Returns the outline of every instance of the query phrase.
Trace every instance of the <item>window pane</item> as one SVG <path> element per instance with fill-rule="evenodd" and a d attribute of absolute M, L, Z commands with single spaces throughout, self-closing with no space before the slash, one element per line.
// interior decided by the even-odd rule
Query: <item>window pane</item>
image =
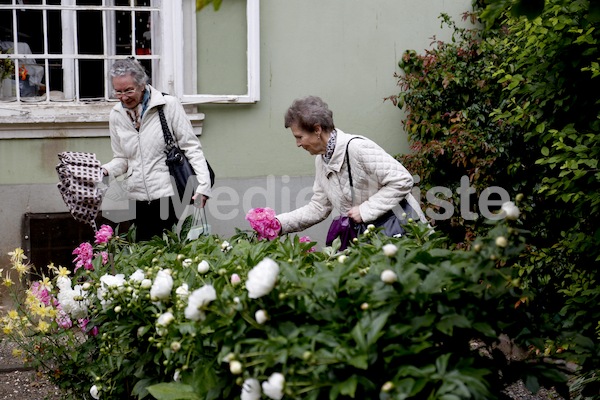
<path fill-rule="evenodd" d="M 104 60 L 79 60 L 79 77 L 80 91 L 79 96 L 83 99 L 97 99 L 104 98 L 104 79 L 101 78 L 104 76 Z"/>
<path fill-rule="evenodd" d="M 194 88 L 199 93 L 242 94 L 247 92 L 247 61 L 246 57 L 247 49 L 247 34 L 246 1 L 223 1 L 218 13 L 214 11 L 212 7 L 206 7 L 197 13 L 197 59 L 199 75 L 197 88 L 185 87 L 186 94 L 193 94 Z M 223 46 L 220 38 L 227 37 L 228 46 Z M 195 54 L 189 48 L 190 54 Z"/>
<path fill-rule="evenodd" d="M 103 37 L 103 32 L 102 15 L 101 11 L 77 11 L 77 26 L 78 48 L 78 54 L 104 54 Z"/>

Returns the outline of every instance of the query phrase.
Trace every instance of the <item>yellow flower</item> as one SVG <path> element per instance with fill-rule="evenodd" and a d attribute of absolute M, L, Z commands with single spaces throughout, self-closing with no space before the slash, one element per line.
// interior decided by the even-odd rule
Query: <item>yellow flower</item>
<path fill-rule="evenodd" d="M 71 275 L 71 271 L 64 267 L 60 266 L 59 266 L 57 274 L 60 277 L 67 277 L 70 273 Z"/>
<path fill-rule="evenodd" d="M 45 276 L 43 276 L 43 278 L 40 282 L 39 280 L 40 288 L 41 290 L 45 289 L 50 291 L 51 289 L 52 291 L 53 286 L 49 278 Z"/>
<path fill-rule="evenodd" d="M 8 255 L 11 257 L 11 261 L 13 264 L 20 263 L 25 259 L 27 259 L 27 258 L 24 254 L 24 250 L 20 248 L 16 248 L 13 252 L 9 252 Z"/>
<path fill-rule="evenodd" d="M 19 317 L 19 315 L 17 311 L 13 309 L 8 312 L 8 315 L 10 319 L 18 319 Z"/>
<path fill-rule="evenodd" d="M 50 328 L 50 324 L 43 320 L 40 320 L 38 324 L 38 330 L 42 333 L 46 333 L 48 332 Z"/>
<path fill-rule="evenodd" d="M 12 355 L 15 357 L 19 358 L 21 357 L 23 353 L 21 349 L 16 348 L 12 350 Z"/>
<path fill-rule="evenodd" d="M 3 333 L 7 335 L 10 335 L 12 333 L 13 329 L 14 328 L 10 325 L 5 325 L 3 328 Z"/>
<path fill-rule="evenodd" d="M 21 277 L 26 273 L 27 273 L 29 269 L 29 265 L 21 263 L 22 262 L 15 262 L 14 265 L 13 269 L 15 269 L 18 273 L 19 277 Z"/>
<path fill-rule="evenodd" d="M 3 282 L 3 285 L 7 287 L 11 287 L 14 283 L 10 277 L 9 273 L 7 272 L 6 276 Z"/>

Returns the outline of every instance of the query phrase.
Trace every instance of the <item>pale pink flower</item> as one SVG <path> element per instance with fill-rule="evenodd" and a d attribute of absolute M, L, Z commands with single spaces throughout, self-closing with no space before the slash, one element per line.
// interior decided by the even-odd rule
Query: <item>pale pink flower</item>
<path fill-rule="evenodd" d="M 112 237 L 114 232 L 113 231 L 112 227 L 108 225 L 102 225 L 99 230 L 95 233 L 95 243 L 97 244 L 101 244 L 108 243 L 108 242 Z"/>
<path fill-rule="evenodd" d="M 278 237 L 281 227 L 280 222 L 276 219 L 276 215 L 274 210 L 268 207 L 263 208 L 254 208 L 247 212 L 246 219 L 250 224 L 252 228 L 257 232 L 259 240 L 264 239 L 272 240 Z"/>
<path fill-rule="evenodd" d="M 310 242 L 312 241 L 310 237 L 308 236 L 301 236 L 299 240 L 300 243 L 305 243 Z M 317 251 L 315 250 L 317 249 L 314 246 L 306 252 L 310 253 Z"/>
<path fill-rule="evenodd" d="M 46 306 L 50 306 L 52 298 L 47 288 L 42 285 L 41 285 L 39 281 L 37 281 L 32 283 L 30 290 L 33 295 L 42 303 Z"/>
<path fill-rule="evenodd" d="M 58 311 L 56 318 L 56 321 L 59 326 L 64 329 L 68 329 L 72 327 L 73 324 L 70 318 L 68 313 L 59 306 L 57 307 Z"/>

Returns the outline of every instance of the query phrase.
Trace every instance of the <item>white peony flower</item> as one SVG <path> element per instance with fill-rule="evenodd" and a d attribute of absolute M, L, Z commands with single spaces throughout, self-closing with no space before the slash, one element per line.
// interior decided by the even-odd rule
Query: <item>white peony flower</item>
<path fill-rule="evenodd" d="M 173 379 L 174 380 L 172 381 L 179 382 L 181 378 L 180 374 L 181 376 L 181 371 L 178 369 L 177 369 L 174 374 Z"/>
<path fill-rule="evenodd" d="M 186 268 L 191 266 L 192 262 L 193 262 L 192 259 L 188 258 L 187 258 L 182 261 L 182 266 Z"/>
<path fill-rule="evenodd" d="M 132 281 L 137 282 L 141 282 L 144 280 L 145 276 L 144 271 L 140 269 L 138 269 L 130 276 L 129 280 Z"/>
<path fill-rule="evenodd" d="M 520 212 L 519 208 L 511 201 L 509 201 L 502 204 L 501 209 L 504 215 L 507 219 L 514 220 L 518 219 Z"/>
<path fill-rule="evenodd" d="M 385 244 L 382 249 L 384 253 L 387 257 L 391 257 L 395 256 L 398 250 L 397 246 L 396 246 L 393 244 Z"/>
<path fill-rule="evenodd" d="M 93 398 L 97 400 L 100 399 L 98 387 L 95 385 L 93 385 L 90 389 L 90 394 Z"/>
<path fill-rule="evenodd" d="M 159 270 L 150 290 L 151 299 L 155 299 L 164 300 L 169 298 L 173 287 L 173 279 L 171 275 L 169 270 Z"/>
<path fill-rule="evenodd" d="M 246 283 L 246 288 L 249 293 L 249 298 L 256 299 L 268 294 L 274 288 L 279 271 L 279 267 L 276 262 L 269 258 L 264 258 L 261 262 L 249 271 Z"/>
<path fill-rule="evenodd" d="M 200 274 L 204 274 L 208 272 L 210 268 L 210 267 L 209 263 L 205 260 L 202 260 L 198 265 L 197 269 Z"/>
<path fill-rule="evenodd" d="M 205 319 L 205 314 L 203 308 L 213 301 L 217 299 L 216 292 L 213 286 L 209 285 L 206 285 L 201 288 L 193 291 L 190 295 L 188 299 L 188 304 L 184 312 L 186 318 L 194 321 L 203 320 Z"/>
<path fill-rule="evenodd" d="M 57 299 L 63 311 L 69 315 L 73 319 L 77 319 L 86 318 L 88 313 L 88 306 L 89 302 L 87 299 L 87 292 L 83 290 L 82 285 L 77 285 L 73 288 L 71 288 L 71 279 L 64 277 L 59 277 L 57 280 L 57 287 L 59 288 L 59 292 L 57 295 Z"/>
<path fill-rule="evenodd" d="M 264 324 L 268 319 L 268 315 L 266 311 L 261 309 L 261 310 L 256 311 L 255 316 L 255 318 L 258 324 Z"/>
<path fill-rule="evenodd" d="M 124 274 L 119 274 L 115 275 L 105 274 L 100 279 L 100 288 L 98 289 L 96 294 L 102 305 L 104 309 L 108 308 L 112 302 L 112 298 L 109 297 L 110 290 L 118 289 L 122 288 L 125 282 Z"/>
<path fill-rule="evenodd" d="M 347 260 L 347 256 L 345 255 L 340 255 L 337 260 L 338 260 L 338 262 L 342 264 Z"/>
<path fill-rule="evenodd" d="M 282 399 L 284 393 L 283 392 L 285 381 L 284 376 L 280 373 L 275 372 L 271 375 L 268 380 L 262 383 L 262 389 L 264 394 L 271 399 L 278 400 Z"/>
<path fill-rule="evenodd" d="M 245 380 L 242 386 L 241 396 L 241 400 L 259 400 L 261 397 L 261 390 L 259 380 L 252 378 Z"/>
<path fill-rule="evenodd" d="M 168 326 L 170 323 L 174 321 L 174 315 L 170 312 L 165 312 L 158 317 L 157 321 L 157 325 L 162 326 Z"/>
<path fill-rule="evenodd" d="M 177 288 L 175 292 L 178 297 L 182 299 L 184 299 L 188 297 L 189 295 L 189 289 L 188 284 L 184 282 L 182 285 Z"/>
<path fill-rule="evenodd" d="M 147 289 L 151 288 L 152 284 L 152 281 L 149 279 L 143 279 L 140 285 L 142 289 Z"/>
<path fill-rule="evenodd" d="M 395 272 L 391 270 L 387 269 L 381 273 L 380 279 L 387 284 L 391 284 L 397 281 L 397 276 Z"/>

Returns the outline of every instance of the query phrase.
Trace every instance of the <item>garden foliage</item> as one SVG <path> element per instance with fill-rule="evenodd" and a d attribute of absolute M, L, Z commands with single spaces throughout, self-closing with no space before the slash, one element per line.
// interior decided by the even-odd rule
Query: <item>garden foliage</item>
<path fill-rule="evenodd" d="M 406 399 L 502 399 L 502 390 L 510 383 L 522 378 L 532 390 L 554 385 L 566 393 L 566 376 L 557 364 L 544 359 L 544 341 L 529 322 L 530 305 L 521 301 L 526 295 L 511 267 L 525 246 L 525 233 L 516 228 L 513 219 L 499 222 L 469 250 L 449 250 L 447 240 L 421 224 L 410 223 L 403 238 L 387 238 L 370 229 L 347 250 L 338 253 L 335 245 L 317 253 L 312 242 L 292 236 L 270 241 L 242 231 L 226 241 L 214 235 L 184 242 L 171 233 L 149 242 L 130 244 L 103 226 L 94 246 L 83 244 L 75 251 L 78 269 L 72 275 L 64 268 L 55 268 L 56 274 L 37 283 L 2 321 L 4 334 L 19 342 L 30 364 L 43 369 L 51 379 L 74 398 L 240 399 Z M 13 264 L 25 281 L 29 266 L 20 251 L 14 251 Z M 513 339 L 501 344 L 501 337 Z"/>
<path fill-rule="evenodd" d="M 466 199 L 470 201 L 469 211 L 479 213 L 477 201 L 488 187 L 496 186 L 505 189 L 513 199 L 521 199 L 522 227 L 531 231 L 531 237 L 517 269 L 539 304 L 537 312 L 532 313 L 557 351 L 575 341 L 585 341 L 588 347 L 585 358 L 581 360 L 583 369 L 593 374 L 600 362 L 600 309 L 596 306 L 600 297 L 598 262 L 600 258 L 600 168 L 600 109 L 597 94 L 600 88 L 599 64 L 600 8 L 597 2 L 551 0 L 537 4 L 533 13 L 522 9 L 526 2 L 496 1 L 475 1 L 475 12 L 466 14 L 464 18 L 476 24 L 459 26 L 446 15 L 441 18 L 455 32 L 450 42 L 434 40 L 433 47 L 422 54 L 408 50 L 399 63 L 402 73 L 397 75 L 401 93 L 390 98 L 405 111 L 404 127 L 408 133 L 413 152 L 400 158 L 410 171 L 420 176 L 420 186 L 424 192 L 435 187 L 448 187 L 452 192 L 447 199 L 454 211 L 452 218 L 435 221 L 437 229 L 444 231 L 459 247 L 466 246 L 490 228 L 479 219 L 467 219 L 460 211 Z M 464 176 L 476 191 L 468 198 L 460 197 L 456 191 Z M 433 198 L 424 202 L 433 211 L 440 211 Z M 592 393 L 599 394 L 597 385 Z"/>

